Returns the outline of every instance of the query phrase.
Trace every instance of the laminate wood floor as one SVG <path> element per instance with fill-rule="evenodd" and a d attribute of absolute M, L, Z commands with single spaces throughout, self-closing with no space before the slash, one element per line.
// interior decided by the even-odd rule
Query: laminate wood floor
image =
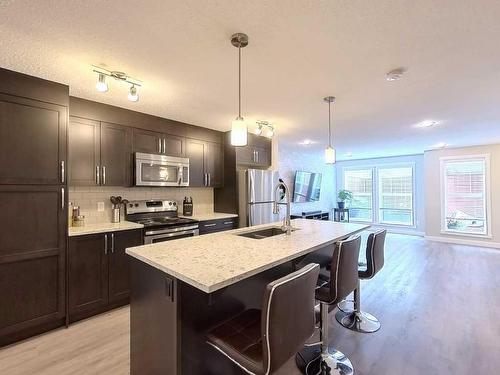
<path fill-rule="evenodd" d="M 387 239 L 385 268 L 373 279 L 362 283 L 362 305 L 365 310 L 378 317 L 382 324 L 381 330 L 373 334 L 354 333 L 340 326 L 331 312 L 330 320 L 332 344 L 351 358 L 358 375 L 417 375 L 460 374 L 489 375 L 500 374 L 500 271 L 500 251 L 496 250 L 431 242 L 419 237 L 388 235 Z M 129 309 L 125 307 L 75 324 L 68 329 L 60 329 L 25 341 L 0 350 L 0 375 L 67 375 L 93 374 L 120 375 L 129 373 Z M 292 359 L 279 371 L 280 375 L 299 374 Z"/>

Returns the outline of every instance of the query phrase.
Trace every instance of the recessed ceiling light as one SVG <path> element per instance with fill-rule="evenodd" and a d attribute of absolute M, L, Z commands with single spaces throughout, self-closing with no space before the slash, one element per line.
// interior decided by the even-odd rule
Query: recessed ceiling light
<path fill-rule="evenodd" d="M 444 142 L 440 142 L 436 144 L 431 147 L 435 149 L 440 149 L 445 148 L 449 145 Z"/>
<path fill-rule="evenodd" d="M 298 143 L 301 145 L 305 145 L 306 146 L 311 145 L 316 143 L 316 142 L 309 139 L 306 139 Z"/>
<path fill-rule="evenodd" d="M 387 73 L 386 74 L 386 80 L 389 81 L 395 81 L 400 80 L 406 71 L 406 69 L 402 67 L 391 70 Z"/>
<path fill-rule="evenodd" d="M 427 128 L 436 126 L 440 124 L 441 123 L 440 121 L 432 120 L 425 120 L 415 125 L 415 127 L 420 128 Z"/>

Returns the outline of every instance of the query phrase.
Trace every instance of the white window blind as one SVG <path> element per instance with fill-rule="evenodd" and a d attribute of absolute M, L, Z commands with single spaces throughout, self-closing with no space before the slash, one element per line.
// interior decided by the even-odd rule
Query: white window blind
<path fill-rule="evenodd" d="M 385 224 L 407 225 L 411 227 L 414 223 L 414 216 L 413 177 L 413 169 L 410 165 L 405 167 L 382 167 L 378 168 L 379 212 L 379 222 Z"/>
<path fill-rule="evenodd" d="M 475 234 L 484 235 L 488 234 L 486 198 L 487 194 L 486 187 L 486 182 L 487 164 L 486 157 L 471 157 L 460 159 L 448 159 L 442 160 L 442 170 L 443 192 L 442 199 L 443 211 L 442 223 L 444 231 L 468 234 Z"/>
<path fill-rule="evenodd" d="M 369 222 L 373 221 L 373 173 L 372 169 L 359 169 L 355 170 L 344 170 L 344 188 L 352 192 L 353 198 L 351 202 L 349 202 L 350 218 L 359 221 L 365 221 Z"/>

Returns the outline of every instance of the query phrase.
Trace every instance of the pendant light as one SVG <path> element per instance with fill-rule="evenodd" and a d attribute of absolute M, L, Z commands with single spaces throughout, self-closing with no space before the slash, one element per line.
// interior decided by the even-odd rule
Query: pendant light
<path fill-rule="evenodd" d="M 335 164 L 336 160 L 336 152 L 334 148 L 332 147 L 331 136 L 331 104 L 335 102 L 335 97 L 331 96 L 329 96 L 324 98 L 324 101 L 328 103 L 329 112 L 328 123 L 328 146 L 325 150 L 325 160 L 326 164 Z"/>
<path fill-rule="evenodd" d="M 241 48 L 248 46 L 248 35 L 241 33 L 237 33 L 231 36 L 231 44 L 238 48 L 238 107 L 238 117 L 232 122 L 231 137 L 231 145 L 236 146 L 246 146 L 248 141 L 248 132 L 247 125 L 244 119 L 241 115 Z"/>

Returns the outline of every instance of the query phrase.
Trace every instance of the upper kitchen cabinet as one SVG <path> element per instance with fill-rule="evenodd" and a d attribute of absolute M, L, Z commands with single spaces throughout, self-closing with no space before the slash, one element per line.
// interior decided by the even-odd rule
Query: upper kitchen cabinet
<path fill-rule="evenodd" d="M 185 154 L 185 138 L 180 136 L 171 135 L 142 129 L 134 129 L 133 138 L 133 148 L 134 152 L 152 153 L 178 157 L 183 157 Z"/>
<path fill-rule="evenodd" d="M 195 187 L 219 187 L 223 185 L 223 176 L 224 162 L 223 145 L 212 142 L 207 142 L 191 139 L 186 139 L 186 155 L 190 160 L 190 186 Z"/>
<path fill-rule="evenodd" d="M 113 186 L 129 186 L 132 162 L 130 142 L 131 136 L 131 129 L 123 126 L 70 116 L 69 133 L 69 172 L 70 184 L 74 186 L 104 185 Z"/>
<path fill-rule="evenodd" d="M 271 166 L 272 156 L 272 145 L 270 139 L 249 133 L 248 136 L 248 142 L 247 146 L 239 147 L 235 147 L 236 159 L 237 164 L 248 167 L 261 168 L 268 168 Z"/>
<path fill-rule="evenodd" d="M 64 183 L 65 175 L 66 136 L 67 108 L 62 106 L 31 99 L 27 99 L 0 93 L 0 184 L 7 184 L 22 185 L 26 184 L 45 185 L 52 185 Z"/>

